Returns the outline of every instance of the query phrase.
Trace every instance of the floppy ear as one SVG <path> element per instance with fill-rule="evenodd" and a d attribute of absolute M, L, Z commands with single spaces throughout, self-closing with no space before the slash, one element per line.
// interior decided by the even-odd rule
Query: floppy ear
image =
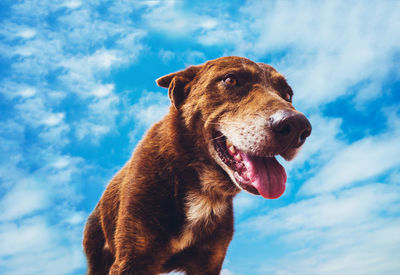
<path fill-rule="evenodd" d="M 156 80 L 157 85 L 164 88 L 168 88 L 168 94 L 171 101 L 173 105 L 177 108 L 181 105 L 187 95 L 188 95 L 190 88 L 188 84 L 193 80 L 196 75 L 200 70 L 201 66 L 191 66 L 184 70 L 169 74 L 160 78 Z"/>

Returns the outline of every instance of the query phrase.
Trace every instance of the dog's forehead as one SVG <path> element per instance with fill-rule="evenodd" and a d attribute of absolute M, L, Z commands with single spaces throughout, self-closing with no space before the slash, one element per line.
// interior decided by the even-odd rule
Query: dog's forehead
<path fill-rule="evenodd" d="M 239 57 L 224 57 L 208 62 L 208 65 L 207 63 L 208 70 L 213 70 L 213 71 L 222 73 L 232 71 L 230 70 L 235 70 L 246 71 L 250 72 L 253 74 L 263 74 L 263 68 L 261 67 L 256 63 L 248 59 Z"/>

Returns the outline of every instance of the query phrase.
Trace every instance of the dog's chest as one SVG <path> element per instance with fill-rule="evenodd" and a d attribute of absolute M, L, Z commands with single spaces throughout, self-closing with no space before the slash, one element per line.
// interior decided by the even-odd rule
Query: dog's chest
<path fill-rule="evenodd" d="M 201 238 L 211 234 L 222 220 L 227 211 L 230 206 L 229 201 L 222 199 L 215 200 L 205 196 L 201 196 L 197 194 L 188 194 L 185 203 L 185 211 L 186 219 L 180 234 L 171 240 L 171 245 L 174 252 L 178 252 L 196 243 Z"/>

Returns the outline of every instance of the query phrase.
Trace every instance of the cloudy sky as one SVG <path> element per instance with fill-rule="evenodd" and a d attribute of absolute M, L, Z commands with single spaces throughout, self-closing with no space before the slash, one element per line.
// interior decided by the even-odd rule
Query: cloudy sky
<path fill-rule="evenodd" d="M 196 1 L 64 0 L 5 0 L 0 3 L 0 263 L 2 274 L 83 274 L 87 267 L 81 245 L 83 227 L 87 217 L 97 202 L 110 178 L 127 160 L 146 129 L 165 114 L 169 105 L 167 91 L 156 86 L 154 80 L 162 75 L 221 56 L 236 55 L 271 64 L 286 76 L 295 93 L 294 105 L 308 116 L 313 126 L 313 133 L 296 160 L 283 163 L 288 173 L 287 190 L 281 198 L 273 201 L 242 193 L 235 200 L 235 222 L 236 232 L 223 267 L 223 275 L 270 274 L 394 274 L 400 270 L 400 125 L 400 1 Z"/>

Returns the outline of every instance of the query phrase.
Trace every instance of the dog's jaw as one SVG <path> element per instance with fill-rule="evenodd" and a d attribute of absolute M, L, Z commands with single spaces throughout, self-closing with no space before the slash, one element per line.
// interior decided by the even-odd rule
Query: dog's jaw
<path fill-rule="evenodd" d="M 285 189 L 286 175 L 284 168 L 279 164 L 273 155 L 261 156 L 255 156 L 250 153 L 241 150 L 237 148 L 230 142 L 228 138 L 218 131 L 215 131 L 213 135 L 213 143 L 209 150 L 214 159 L 219 165 L 228 175 L 233 183 L 240 189 L 256 195 L 262 195 L 264 198 L 273 199 L 280 197 L 283 193 Z"/>
<path fill-rule="evenodd" d="M 213 142 L 211 142 L 208 144 L 209 150 L 209 152 L 215 162 L 224 170 L 236 187 L 240 190 L 244 190 L 236 180 L 234 175 L 234 171 L 228 167 L 228 165 L 224 163 L 218 154 L 216 150 Z"/>

